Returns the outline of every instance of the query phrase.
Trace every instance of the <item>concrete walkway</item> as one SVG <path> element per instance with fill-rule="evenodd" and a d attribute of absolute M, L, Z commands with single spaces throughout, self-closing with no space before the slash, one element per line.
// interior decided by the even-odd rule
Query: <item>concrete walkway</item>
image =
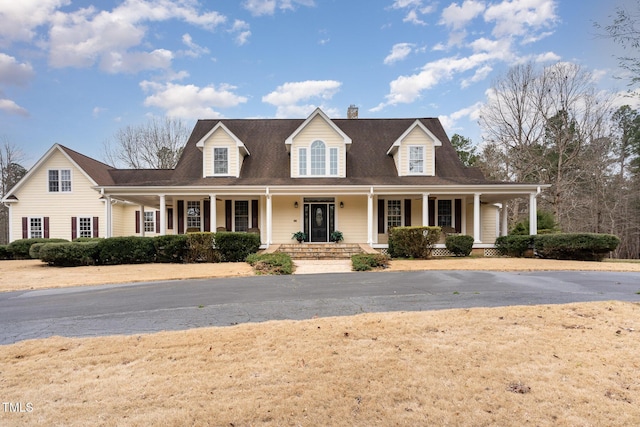
<path fill-rule="evenodd" d="M 294 260 L 295 270 L 293 274 L 306 274 L 329 273 L 343 273 L 352 271 L 352 265 L 351 260 Z"/>

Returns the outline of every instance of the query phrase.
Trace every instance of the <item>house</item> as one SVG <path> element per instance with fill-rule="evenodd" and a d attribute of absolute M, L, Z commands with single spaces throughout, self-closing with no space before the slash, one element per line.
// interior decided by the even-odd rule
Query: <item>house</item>
<path fill-rule="evenodd" d="M 331 231 L 342 230 L 345 242 L 367 244 L 375 248 L 386 248 L 389 227 L 399 226 L 438 225 L 455 232 L 473 235 L 476 249 L 492 249 L 497 236 L 506 233 L 506 203 L 513 198 L 528 197 L 532 235 L 536 233 L 536 199 L 541 185 L 496 182 L 488 181 L 478 169 L 463 167 L 438 118 L 389 119 L 331 119 L 319 108 L 305 119 L 230 119 L 198 120 L 175 170 L 143 170 L 117 169 L 58 144 L 54 145 L 2 200 L 10 209 L 10 240 L 31 237 L 56 237 L 70 239 L 87 236 L 159 235 L 197 231 L 251 231 L 260 233 L 263 247 L 292 242 L 293 232 L 304 231 L 309 242 L 328 242 Z"/>

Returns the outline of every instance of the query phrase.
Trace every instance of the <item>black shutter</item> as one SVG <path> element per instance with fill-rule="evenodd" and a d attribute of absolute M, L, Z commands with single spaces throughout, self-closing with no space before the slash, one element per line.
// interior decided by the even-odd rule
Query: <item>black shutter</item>
<path fill-rule="evenodd" d="M 211 225 L 210 221 L 211 217 L 210 212 L 211 208 L 211 204 L 210 200 L 204 200 L 203 203 L 204 226 L 204 231 L 206 232 L 210 232 L 211 230 Z"/>
<path fill-rule="evenodd" d="M 22 238 L 24 239 L 28 238 L 28 228 L 29 224 L 28 217 L 22 217 Z"/>
<path fill-rule="evenodd" d="M 141 227 L 141 212 L 138 210 L 136 210 L 135 215 L 135 233 L 138 234 L 140 233 Z"/>
<path fill-rule="evenodd" d="M 405 199 L 404 202 L 404 225 L 407 226 L 411 226 L 411 199 Z"/>
<path fill-rule="evenodd" d="M 225 227 L 226 231 L 232 231 L 232 201 L 230 200 L 225 200 Z"/>
<path fill-rule="evenodd" d="M 92 237 L 96 238 L 99 237 L 99 217 L 93 217 L 93 225 L 92 223 L 93 228 L 92 233 Z"/>
<path fill-rule="evenodd" d="M 462 200 L 460 199 L 455 199 L 454 216 L 455 214 L 455 229 L 456 233 L 461 233 L 462 231 L 461 224 L 462 226 Z"/>
<path fill-rule="evenodd" d="M 167 211 L 167 228 L 171 230 L 173 229 L 173 208 L 168 208 Z"/>
<path fill-rule="evenodd" d="M 258 222 L 259 224 L 259 201 L 257 200 L 252 200 L 251 203 L 251 210 L 252 220 L 251 227 L 253 228 L 257 228 L 259 227 Z"/>
<path fill-rule="evenodd" d="M 178 200 L 177 204 L 178 230 L 178 234 L 184 234 L 184 201 L 182 200 Z"/>
<path fill-rule="evenodd" d="M 43 220 L 43 237 L 45 238 L 49 238 L 49 217 L 44 217 Z"/>
<path fill-rule="evenodd" d="M 156 211 L 155 216 L 156 221 L 155 228 L 156 233 L 158 233 L 159 234 L 161 232 L 160 227 L 161 227 L 160 220 L 160 211 Z"/>
<path fill-rule="evenodd" d="M 77 217 L 72 217 L 71 220 L 71 234 L 72 240 L 75 240 L 77 237 Z"/>
<path fill-rule="evenodd" d="M 428 210 L 429 222 L 429 226 L 435 226 L 436 224 L 435 211 L 435 200 L 428 200 Z"/>
<path fill-rule="evenodd" d="M 384 221 L 385 213 L 385 203 L 384 199 L 378 199 L 378 234 L 384 234 L 385 232 L 385 219 Z"/>

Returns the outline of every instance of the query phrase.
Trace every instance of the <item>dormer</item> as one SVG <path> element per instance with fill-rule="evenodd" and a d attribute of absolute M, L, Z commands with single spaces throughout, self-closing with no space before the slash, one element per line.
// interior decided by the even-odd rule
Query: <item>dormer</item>
<path fill-rule="evenodd" d="M 397 171 L 399 176 L 435 176 L 435 160 L 436 152 L 435 147 L 443 145 L 442 143 L 420 120 L 416 120 L 393 144 L 389 149 L 387 154 L 393 156 Z"/>
<path fill-rule="evenodd" d="M 317 108 L 285 141 L 286 147 L 290 155 L 290 169 L 292 178 L 341 177 L 346 177 L 346 154 L 351 145 L 352 141 L 321 109 Z"/>
<path fill-rule="evenodd" d="M 195 144 L 203 153 L 203 177 L 239 177 L 244 158 L 250 154 L 243 142 L 220 121 L 202 138 Z"/>

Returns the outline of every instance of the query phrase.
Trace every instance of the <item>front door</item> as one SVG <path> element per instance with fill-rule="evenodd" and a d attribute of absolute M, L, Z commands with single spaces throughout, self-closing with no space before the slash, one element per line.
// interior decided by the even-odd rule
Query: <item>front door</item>
<path fill-rule="evenodd" d="M 310 204 L 310 242 L 328 242 L 328 227 L 327 204 Z"/>

